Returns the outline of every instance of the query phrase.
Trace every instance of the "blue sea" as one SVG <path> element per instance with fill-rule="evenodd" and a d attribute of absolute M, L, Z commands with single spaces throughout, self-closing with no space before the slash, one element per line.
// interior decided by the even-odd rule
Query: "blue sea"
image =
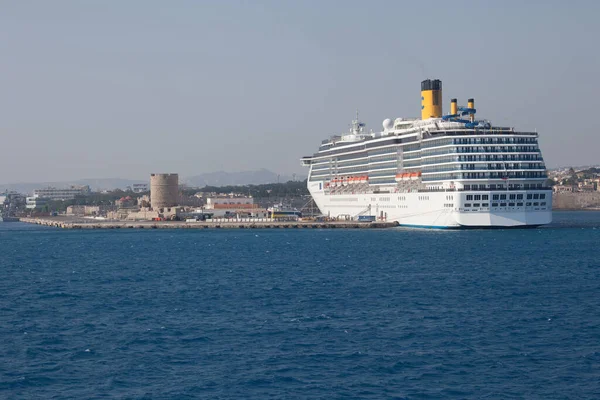
<path fill-rule="evenodd" d="M 72 231 L 15 223 L 0 223 L 0 399 L 201 399 L 429 399 L 452 398 L 501 399 L 600 399 L 600 212 L 555 212 L 553 225 L 536 229 L 464 231 L 405 229 L 369 230 L 138 230 Z"/>

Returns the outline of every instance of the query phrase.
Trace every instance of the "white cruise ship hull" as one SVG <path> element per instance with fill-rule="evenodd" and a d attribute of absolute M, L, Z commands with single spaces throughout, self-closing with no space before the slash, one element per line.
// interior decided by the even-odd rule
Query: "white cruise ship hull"
<path fill-rule="evenodd" d="M 348 193 L 330 194 L 318 189 L 324 185 L 312 181 L 309 185 L 309 190 L 322 214 L 334 218 L 356 219 L 359 215 L 369 215 L 383 221 L 396 221 L 403 226 L 434 228 L 492 228 L 533 227 L 548 224 L 552 221 L 551 190 L 515 191 L 486 191 L 470 192 L 448 191 L 372 193 L 358 194 Z M 505 194 L 509 198 L 510 194 L 522 194 L 523 200 L 519 203 L 499 203 L 493 208 L 491 199 L 500 193 Z M 483 207 L 481 201 L 476 208 L 473 201 L 467 201 L 467 195 L 486 195 L 491 200 L 487 201 L 488 207 Z M 544 200 L 527 200 L 527 194 L 544 195 Z"/>

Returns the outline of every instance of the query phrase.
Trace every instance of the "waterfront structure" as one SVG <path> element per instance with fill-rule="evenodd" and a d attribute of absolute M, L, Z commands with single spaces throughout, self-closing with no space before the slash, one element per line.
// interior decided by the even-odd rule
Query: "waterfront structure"
<path fill-rule="evenodd" d="M 206 209 L 236 209 L 253 208 L 257 208 L 259 205 L 254 204 L 254 200 L 252 197 L 240 196 L 227 196 L 223 197 L 210 197 L 206 199 Z"/>
<path fill-rule="evenodd" d="M 42 198 L 53 201 L 58 201 L 71 200 L 78 196 L 85 195 L 89 194 L 91 192 L 90 187 L 86 185 L 87 186 L 72 186 L 69 188 L 56 188 L 50 187 L 39 189 L 34 189 L 33 197 L 38 198 Z"/>
<path fill-rule="evenodd" d="M 329 217 L 358 218 L 362 216 L 373 216 L 379 220 L 396 221 L 402 225 L 445 228 L 538 226 L 552 222 L 552 191 L 545 184 L 547 178 L 545 165 L 538 144 L 538 132 L 517 131 L 513 128 L 492 125 L 490 121 L 475 119 L 476 112 L 474 99 L 469 99 L 466 106 L 459 106 L 457 99 L 451 99 L 451 113 L 442 115 L 442 82 L 438 80 L 426 80 L 421 83 L 421 119 L 384 119 L 382 132 L 365 132 L 365 125 L 356 117 L 349 132 L 324 140 L 316 153 L 302 159 L 303 165 L 309 167 L 308 188 L 321 212 Z"/>
<path fill-rule="evenodd" d="M 100 215 L 100 206 L 80 205 L 72 205 L 67 207 L 66 212 L 66 216 L 93 216 Z"/>
<path fill-rule="evenodd" d="M 150 181 L 150 200 L 152 208 L 157 209 L 176 206 L 178 203 L 179 185 L 178 180 L 178 174 L 174 173 L 167 174 L 151 174 Z"/>

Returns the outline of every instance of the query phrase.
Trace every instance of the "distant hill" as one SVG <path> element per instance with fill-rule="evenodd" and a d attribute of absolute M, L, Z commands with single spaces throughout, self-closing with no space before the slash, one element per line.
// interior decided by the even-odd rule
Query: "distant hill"
<path fill-rule="evenodd" d="M 293 179 L 292 177 L 284 175 L 279 175 L 271 171 L 264 169 L 254 171 L 234 172 L 229 172 L 221 171 L 201 174 L 183 179 L 180 179 L 180 182 L 192 187 L 216 186 L 220 186 L 258 184 L 265 184 L 269 183 L 286 182 Z"/>
<path fill-rule="evenodd" d="M 279 182 L 283 183 L 293 179 L 286 175 L 280 175 L 265 169 L 261 169 L 255 171 L 231 172 L 219 171 L 192 176 L 187 178 L 180 176 L 180 184 L 185 184 L 191 187 L 220 186 L 276 183 Z M 97 191 L 117 189 L 125 189 L 129 186 L 139 183 L 145 183 L 149 184 L 149 175 L 147 180 L 135 180 L 115 178 L 95 179 L 82 179 L 70 181 L 24 183 L 0 184 L 0 193 L 6 191 L 16 191 L 20 193 L 31 194 L 33 190 L 50 186 L 58 188 L 66 188 L 73 185 L 89 185 L 93 191 Z"/>
<path fill-rule="evenodd" d="M 31 183 L 22 183 L 0 184 L 0 192 L 9 191 L 16 191 L 20 193 L 31 194 L 35 188 L 36 189 L 47 187 L 66 188 L 75 185 L 89 185 L 93 191 L 98 191 L 116 189 L 124 189 L 136 183 L 149 183 L 149 179 L 145 181 L 143 180 L 133 180 L 114 178 L 106 178 L 104 179 L 82 179 L 71 181 L 45 182 Z"/>

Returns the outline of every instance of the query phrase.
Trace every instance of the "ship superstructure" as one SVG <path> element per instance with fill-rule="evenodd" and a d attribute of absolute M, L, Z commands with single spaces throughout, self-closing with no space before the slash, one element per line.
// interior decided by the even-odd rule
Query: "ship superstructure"
<path fill-rule="evenodd" d="M 450 113 L 442 115 L 442 85 L 441 80 L 427 80 L 421 82 L 421 119 L 384 119 L 381 132 L 366 132 L 365 125 L 356 117 L 347 133 L 324 140 L 316 153 L 302 159 L 303 165 L 309 166 L 308 188 L 321 212 L 327 216 L 355 219 L 362 215 L 371 215 L 380 220 L 397 221 L 402 225 L 445 228 L 538 226 L 551 222 L 551 189 L 545 186 L 547 178 L 545 165 L 538 144 L 538 133 L 517 131 L 513 128 L 494 126 L 490 121 L 477 119 L 474 99 L 469 99 L 466 106 L 459 106 L 456 98 L 451 100 Z"/>

